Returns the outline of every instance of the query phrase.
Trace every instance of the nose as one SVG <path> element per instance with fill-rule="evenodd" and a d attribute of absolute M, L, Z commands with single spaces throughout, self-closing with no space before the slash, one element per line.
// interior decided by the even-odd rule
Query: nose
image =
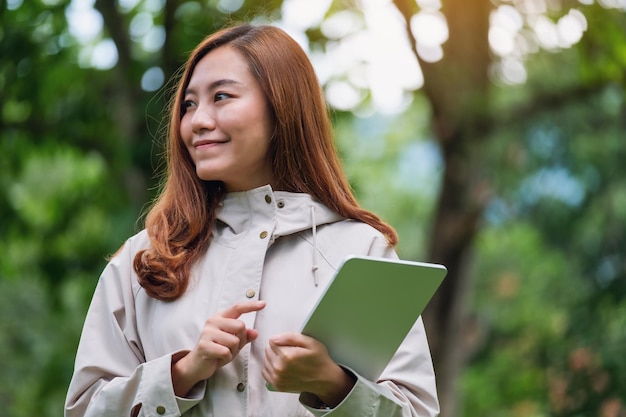
<path fill-rule="evenodd" d="M 194 132 L 200 132 L 203 130 L 214 130 L 216 126 L 215 115 L 213 110 L 211 106 L 205 105 L 198 105 L 193 114 L 191 122 L 191 127 Z"/>

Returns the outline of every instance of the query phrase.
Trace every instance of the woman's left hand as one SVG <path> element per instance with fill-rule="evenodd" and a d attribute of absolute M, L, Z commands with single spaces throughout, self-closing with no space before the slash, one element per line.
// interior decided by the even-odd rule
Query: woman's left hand
<path fill-rule="evenodd" d="M 330 407 L 334 407 L 342 401 L 355 384 L 355 378 L 346 372 L 330 358 L 326 347 L 320 342 L 313 338 L 297 333 L 284 333 L 272 337 L 265 351 L 265 360 L 263 372 L 263 376 L 277 391 L 290 392 L 307 392 L 316 395 L 322 402 Z"/>

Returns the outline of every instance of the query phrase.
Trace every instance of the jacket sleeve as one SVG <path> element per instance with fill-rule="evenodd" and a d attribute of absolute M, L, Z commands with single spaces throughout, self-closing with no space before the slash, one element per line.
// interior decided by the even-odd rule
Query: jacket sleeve
<path fill-rule="evenodd" d="M 171 380 L 171 354 L 146 362 L 136 328 L 134 296 L 139 287 L 133 284 L 131 241 L 130 240 L 106 267 L 101 276 L 93 296 L 85 321 L 76 357 L 74 373 L 68 391 L 65 407 L 65 417 L 179 416 L 201 399 L 181 399 L 174 396 Z M 195 390 L 196 397 L 201 397 L 203 390 Z"/>
<path fill-rule="evenodd" d="M 369 381 L 350 369 L 344 368 L 356 376 L 357 380 L 355 385 L 351 391 L 338 406 L 333 409 L 321 410 L 310 406 L 313 402 L 303 394 L 299 399 L 313 415 L 320 417 L 433 417 L 439 414 L 439 408 L 433 364 L 421 316 L 416 322 L 392 359 L 383 372 L 378 381 Z M 389 247 L 382 237 L 374 239 L 367 255 L 388 258 L 397 259 L 396 251 Z"/>

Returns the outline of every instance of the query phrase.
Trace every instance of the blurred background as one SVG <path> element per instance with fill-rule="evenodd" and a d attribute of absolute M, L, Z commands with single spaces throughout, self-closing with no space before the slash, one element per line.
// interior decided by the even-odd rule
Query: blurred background
<path fill-rule="evenodd" d="M 232 21 L 276 24 L 290 33 L 310 55 L 326 94 L 347 173 L 362 204 L 390 222 L 399 232 L 401 258 L 444 263 L 450 273 L 425 314 L 437 375 L 443 417 L 587 416 L 626 417 L 626 0 L 98 0 L 0 0 L 0 376 L 0 416 L 60 416 L 84 316 L 106 258 L 141 227 L 140 216 L 158 190 L 164 132 L 163 110 L 171 93 L 172 77 L 195 45 L 206 35 Z"/>

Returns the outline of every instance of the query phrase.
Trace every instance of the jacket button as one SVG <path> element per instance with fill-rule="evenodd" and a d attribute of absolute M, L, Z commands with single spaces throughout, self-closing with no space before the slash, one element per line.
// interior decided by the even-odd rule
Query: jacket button
<path fill-rule="evenodd" d="M 286 204 L 282 201 L 280 201 L 277 203 L 277 207 L 279 208 L 283 208 L 285 205 Z"/>
<path fill-rule="evenodd" d="M 256 294 L 254 290 L 252 289 L 248 289 L 246 292 L 246 297 L 249 298 L 253 298 Z"/>
<path fill-rule="evenodd" d="M 237 386 L 237 391 L 242 392 L 245 390 L 245 385 L 243 383 L 239 383 Z"/>
<path fill-rule="evenodd" d="M 270 195 L 265 195 L 265 199 L 266 203 L 270 204 L 272 201 L 272 199 Z"/>
<path fill-rule="evenodd" d="M 156 410 L 157 414 L 162 415 L 164 415 L 166 411 L 166 410 L 164 406 L 157 406 Z"/>
<path fill-rule="evenodd" d="M 262 231 L 260 234 L 260 238 L 263 239 L 267 237 L 268 236 L 268 232 L 266 231 Z"/>

